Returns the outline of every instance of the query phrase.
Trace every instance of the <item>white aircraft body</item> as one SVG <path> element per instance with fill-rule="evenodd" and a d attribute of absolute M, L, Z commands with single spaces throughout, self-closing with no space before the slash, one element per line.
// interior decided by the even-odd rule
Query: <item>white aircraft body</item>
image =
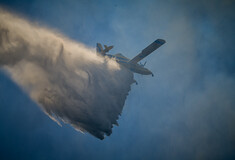
<path fill-rule="evenodd" d="M 152 43 L 144 49 L 138 55 L 132 59 L 131 60 L 119 53 L 113 55 L 107 54 L 106 53 L 114 47 L 112 46 L 107 47 L 109 46 L 104 45 L 105 49 L 103 49 L 102 45 L 99 43 L 97 43 L 97 45 L 96 50 L 98 54 L 103 56 L 107 56 L 116 60 L 117 62 L 125 67 L 131 71 L 139 74 L 146 75 L 152 75 L 153 77 L 153 73 L 148 69 L 144 67 L 146 63 L 146 62 L 143 64 L 140 63 L 140 65 L 138 62 L 150 54 L 166 42 L 162 39 L 158 39 Z"/>

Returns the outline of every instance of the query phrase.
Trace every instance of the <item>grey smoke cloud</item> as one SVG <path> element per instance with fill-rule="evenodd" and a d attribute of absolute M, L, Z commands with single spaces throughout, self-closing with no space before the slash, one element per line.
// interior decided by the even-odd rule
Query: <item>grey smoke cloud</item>
<path fill-rule="evenodd" d="M 127 96 L 130 89 L 130 85 L 134 82 L 132 73 L 118 65 L 115 61 L 97 56 L 93 49 L 89 48 L 82 44 L 75 42 L 56 32 L 29 22 L 10 13 L 1 9 L 0 12 L 0 66 L 7 70 L 14 81 L 21 86 L 51 119 L 55 120 L 60 125 L 60 121 L 71 124 L 76 129 L 83 132 L 87 132 L 101 139 L 106 135 L 111 135 L 113 124 L 118 125 L 117 120 L 122 111 Z"/>

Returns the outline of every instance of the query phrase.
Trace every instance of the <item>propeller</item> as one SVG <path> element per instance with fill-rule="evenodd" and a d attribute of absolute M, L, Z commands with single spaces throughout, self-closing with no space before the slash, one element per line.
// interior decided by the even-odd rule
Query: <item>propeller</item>
<path fill-rule="evenodd" d="M 146 62 L 142 65 L 145 66 L 147 62 L 148 61 L 144 61 Z"/>
<path fill-rule="evenodd" d="M 143 65 L 140 61 L 140 65 L 144 67 L 145 66 L 147 62 L 145 60 L 145 63 Z"/>

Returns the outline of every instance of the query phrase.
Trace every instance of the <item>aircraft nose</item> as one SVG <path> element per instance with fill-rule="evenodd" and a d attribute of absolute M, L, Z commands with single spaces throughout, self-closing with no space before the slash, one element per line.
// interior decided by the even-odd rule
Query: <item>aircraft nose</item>
<path fill-rule="evenodd" d="M 145 67 L 147 75 L 151 75 L 149 74 L 153 75 L 153 73 L 149 70 L 146 68 Z"/>

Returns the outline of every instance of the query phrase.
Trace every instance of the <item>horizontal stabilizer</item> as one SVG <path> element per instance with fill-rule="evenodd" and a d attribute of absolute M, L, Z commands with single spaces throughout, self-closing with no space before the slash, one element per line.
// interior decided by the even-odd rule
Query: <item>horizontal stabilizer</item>
<path fill-rule="evenodd" d="M 103 49 L 102 45 L 99 43 L 97 43 L 96 50 L 96 52 L 102 55 L 103 56 L 105 56 L 108 51 L 109 53 L 109 49 L 110 51 L 113 47 L 114 46 L 110 46 L 104 45 L 105 49 Z"/>
<path fill-rule="evenodd" d="M 114 47 L 112 46 L 110 46 L 104 45 L 105 49 L 104 50 L 105 54 L 106 52 L 110 52 L 108 51 L 110 50 Z"/>
<path fill-rule="evenodd" d="M 140 53 L 135 57 L 128 62 L 129 63 L 136 63 L 138 62 L 147 56 L 158 48 L 165 43 L 165 40 L 161 39 L 158 39 L 155 41 L 144 49 L 143 49 L 141 53 Z"/>

